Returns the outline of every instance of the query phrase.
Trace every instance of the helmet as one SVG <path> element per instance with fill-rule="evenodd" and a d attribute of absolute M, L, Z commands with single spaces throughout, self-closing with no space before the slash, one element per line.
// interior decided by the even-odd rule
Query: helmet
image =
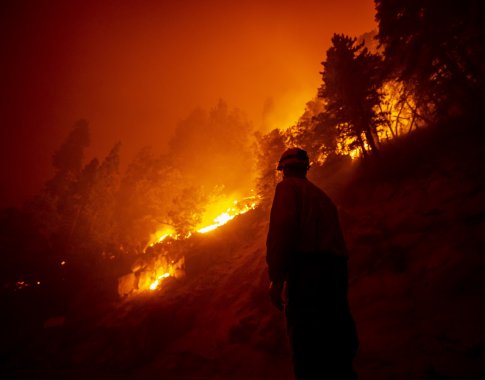
<path fill-rule="evenodd" d="M 298 148 L 288 148 L 282 155 L 279 161 L 278 165 L 277 170 L 283 170 L 284 167 L 290 165 L 304 165 L 308 170 L 309 166 L 309 159 L 306 151 L 302 149 Z"/>

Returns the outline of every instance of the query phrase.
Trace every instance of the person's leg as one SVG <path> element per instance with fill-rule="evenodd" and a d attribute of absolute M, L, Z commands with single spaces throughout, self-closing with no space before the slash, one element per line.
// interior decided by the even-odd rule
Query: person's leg
<path fill-rule="evenodd" d="M 317 331 L 310 331 L 302 326 L 296 326 L 291 331 L 289 338 L 291 347 L 293 369 L 296 380 L 322 380 L 326 379 L 333 380 L 357 380 L 357 375 L 352 366 L 352 358 L 340 351 L 338 347 L 332 348 L 329 342 L 323 341 L 324 337 Z"/>
<path fill-rule="evenodd" d="M 325 317 L 325 313 L 300 313 L 299 314 L 291 313 L 287 319 L 288 336 L 291 350 L 294 375 L 297 380 L 315 380 L 324 379 L 357 380 L 357 375 L 352 366 L 352 362 L 355 355 L 355 348 L 352 343 L 352 329 L 344 315 L 337 319 Z"/>
<path fill-rule="evenodd" d="M 296 380 L 311 380 L 322 379 L 321 374 L 321 367 L 322 361 L 319 354 L 319 345 L 315 346 L 316 342 L 315 335 L 311 333 L 305 324 L 296 323 L 288 328 L 288 335 L 290 344 L 293 370 Z"/>
<path fill-rule="evenodd" d="M 356 354 L 358 346 L 358 338 L 354 321 L 350 312 L 347 297 L 347 261 L 344 257 L 329 258 L 322 267 L 315 263 L 309 268 L 304 265 L 300 265 L 299 270 L 294 270 L 288 280 L 288 303 L 286 311 L 288 334 L 292 355 L 294 372 L 297 380 L 340 379 L 347 379 L 354 380 L 358 378 L 352 367 L 352 361 Z"/>

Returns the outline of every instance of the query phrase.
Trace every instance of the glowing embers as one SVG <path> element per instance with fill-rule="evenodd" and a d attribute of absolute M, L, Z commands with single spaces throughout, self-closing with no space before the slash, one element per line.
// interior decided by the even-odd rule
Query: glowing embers
<path fill-rule="evenodd" d="M 37 286 L 41 285 L 41 283 L 40 281 L 36 281 L 32 284 L 26 281 L 17 281 L 15 282 L 14 291 L 22 290 L 36 285 Z"/>
<path fill-rule="evenodd" d="M 16 284 L 16 289 L 22 289 L 30 286 L 30 284 L 24 281 L 17 281 Z"/>

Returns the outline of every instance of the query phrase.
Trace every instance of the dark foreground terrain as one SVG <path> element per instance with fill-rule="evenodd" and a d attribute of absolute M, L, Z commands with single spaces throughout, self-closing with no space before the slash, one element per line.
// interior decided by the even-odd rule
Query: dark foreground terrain
<path fill-rule="evenodd" d="M 362 343 L 355 364 L 362 380 L 431 380 L 435 379 L 476 380 L 485 378 L 485 271 L 484 265 L 485 216 L 483 150 L 478 126 L 451 125 L 426 129 L 383 148 L 379 157 L 369 162 L 338 164 L 330 168 L 312 169 L 311 178 L 330 193 L 340 208 L 342 222 L 350 249 L 350 301 Z M 284 380 L 292 378 L 282 315 L 270 306 L 266 292 L 268 284 L 264 258 L 266 233 L 269 209 L 266 205 L 244 215 L 208 235 L 192 237 L 183 243 L 187 271 L 185 279 L 167 279 L 159 291 L 120 300 L 113 297 L 103 287 L 104 282 L 90 284 L 63 308 L 46 312 L 34 296 L 2 301 L 5 306 L 0 364 L 4 378 L 179 379 L 265 379 Z"/>

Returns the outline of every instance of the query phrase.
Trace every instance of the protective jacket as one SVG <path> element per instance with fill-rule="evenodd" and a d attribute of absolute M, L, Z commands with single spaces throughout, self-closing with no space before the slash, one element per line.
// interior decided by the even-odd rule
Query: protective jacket
<path fill-rule="evenodd" d="M 286 177 L 277 185 L 271 210 L 269 230 L 267 237 L 267 253 L 266 258 L 270 280 L 275 282 L 279 282 L 287 280 L 289 268 L 300 260 L 318 260 L 323 255 L 333 255 L 347 257 L 347 251 L 340 224 L 337 210 L 335 205 L 329 197 L 319 188 L 307 179 L 298 177 Z"/>
<path fill-rule="evenodd" d="M 347 300 L 347 251 L 340 225 L 337 209 L 329 197 L 319 188 L 303 177 L 286 177 L 277 186 L 271 211 L 270 224 L 267 239 L 267 261 L 270 280 L 280 285 L 286 281 L 286 296 L 285 311 L 287 330 L 290 342 L 295 379 L 302 380 L 321 378 L 338 379 L 357 379 L 352 367 L 352 361 L 358 349 L 358 338 L 356 329 Z"/>

